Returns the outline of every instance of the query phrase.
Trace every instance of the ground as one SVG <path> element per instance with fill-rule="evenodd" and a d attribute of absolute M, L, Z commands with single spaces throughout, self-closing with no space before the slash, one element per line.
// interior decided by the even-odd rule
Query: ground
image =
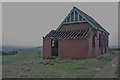
<path fill-rule="evenodd" d="M 116 70 L 118 66 L 118 56 L 116 57 L 110 62 L 106 65 L 104 67 L 99 73 L 98 72 L 94 78 L 115 78 L 116 77 L 115 74 Z"/>
<path fill-rule="evenodd" d="M 52 59 L 42 59 L 38 53 L 28 54 L 18 54 L 14 55 L 6 56 L 3 57 L 3 74 L 2 74 L 4 78 L 36 78 L 89 78 L 96 77 L 100 77 L 102 76 L 97 74 L 104 73 L 105 73 L 105 69 L 107 65 L 108 69 L 107 67 L 108 70 L 110 66 L 111 68 L 112 63 L 111 62 L 113 59 L 113 62 L 118 62 L 116 58 L 117 54 L 117 52 L 115 51 L 113 52 L 111 52 L 105 55 L 100 57 L 94 58 L 83 60 L 79 60 L 59 59 L 60 58 Z M 114 73 L 112 77 L 117 77 L 118 74 L 116 73 L 115 75 L 115 71 L 118 69 L 113 69 L 115 70 L 111 72 Z M 112 76 L 107 76 L 110 77 Z M 116 64 L 115 66 L 117 66 Z"/>
<path fill-rule="evenodd" d="M 2 56 L 0 54 L 0 80 L 2 77 Z"/>

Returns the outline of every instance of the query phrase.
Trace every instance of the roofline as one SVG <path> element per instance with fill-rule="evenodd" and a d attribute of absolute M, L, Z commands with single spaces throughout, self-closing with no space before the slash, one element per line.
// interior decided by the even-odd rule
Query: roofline
<path fill-rule="evenodd" d="M 98 30 L 102 31 L 108 34 L 109 35 L 111 34 L 107 31 L 97 22 L 90 16 L 85 13 L 81 10 L 74 6 L 73 8 L 76 9 L 81 12 L 88 16 L 94 20 L 103 30 L 102 30 L 98 28 L 97 29 Z M 95 30 L 96 28 L 93 27 L 95 26 L 90 24 Z M 81 13 L 79 14 L 83 15 Z M 92 23 L 89 21 L 88 21 L 88 22 Z M 85 18 L 84 15 L 83 17 Z"/>
<path fill-rule="evenodd" d="M 61 23 L 56 30 L 59 30 L 62 26 L 64 22 L 68 16 L 69 15 L 70 15 L 73 10 L 75 10 L 84 18 L 85 18 L 85 19 L 91 26 L 93 28 L 97 30 L 99 30 L 108 34 L 108 35 L 111 34 L 104 29 L 104 28 L 90 16 L 85 13 L 76 7 L 74 5 L 73 7 L 69 13 L 68 15 L 67 13 L 67 15 L 63 21 Z M 94 20 L 94 22 L 100 27 L 97 27 L 94 25 L 93 24 L 87 17 L 86 19 L 85 15 L 91 18 L 92 19 Z M 82 14 L 86 14 L 84 15 Z"/>

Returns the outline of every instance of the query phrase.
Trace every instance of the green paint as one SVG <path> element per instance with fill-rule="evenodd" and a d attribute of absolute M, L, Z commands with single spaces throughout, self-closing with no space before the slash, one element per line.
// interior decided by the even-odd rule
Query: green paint
<path fill-rule="evenodd" d="M 77 8 L 75 7 L 73 7 L 73 8 L 67 16 L 63 21 L 56 30 L 59 30 L 62 27 L 63 24 L 76 23 L 76 22 L 81 22 L 82 23 L 82 21 L 85 21 L 88 22 L 91 25 L 92 28 L 96 29 L 96 30 L 99 30 L 105 32 L 105 33 L 109 34 L 105 29 L 100 26 L 94 19 L 91 18 L 90 16 L 89 16 Z M 78 13 L 78 21 L 75 21 L 75 10 Z M 72 11 L 74 14 L 73 15 L 74 15 L 74 19 L 73 22 L 71 21 L 71 17 L 73 17 L 71 16 Z M 67 21 L 66 19 L 70 16 L 70 22 L 67 22 L 65 23 L 65 20 Z M 82 21 L 80 20 L 80 16 L 82 17 Z M 79 15 L 81 15 L 79 16 Z M 93 21 L 91 22 L 91 21 Z M 94 23 L 93 23 L 94 22 Z"/>

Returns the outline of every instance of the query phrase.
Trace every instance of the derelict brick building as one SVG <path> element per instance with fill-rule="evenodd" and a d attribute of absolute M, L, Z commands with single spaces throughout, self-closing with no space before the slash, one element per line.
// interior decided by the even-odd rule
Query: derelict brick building
<path fill-rule="evenodd" d="M 101 55 L 105 54 L 108 50 L 108 37 L 109 33 L 99 24 L 92 18 L 88 15 L 77 8 L 75 7 L 73 7 L 73 8 L 67 16 L 59 26 L 56 30 L 52 30 L 44 37 L 43 38 L 43 58 L 51 58 L 53 56 L 57 56 L 63 58 L 73 58 L 84 59 Z"/>

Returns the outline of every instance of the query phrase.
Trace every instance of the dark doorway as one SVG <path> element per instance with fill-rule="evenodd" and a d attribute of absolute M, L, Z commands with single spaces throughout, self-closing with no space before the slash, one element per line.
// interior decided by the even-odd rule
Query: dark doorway
<path fill-rule="evenodd" d="M 52 47 L 51 54 L 53 56 L 58 56 L 58 40 L 54 39 L 52 41 L 51 39 L 51 44 L 52 42 L 51 47 Z"/>

